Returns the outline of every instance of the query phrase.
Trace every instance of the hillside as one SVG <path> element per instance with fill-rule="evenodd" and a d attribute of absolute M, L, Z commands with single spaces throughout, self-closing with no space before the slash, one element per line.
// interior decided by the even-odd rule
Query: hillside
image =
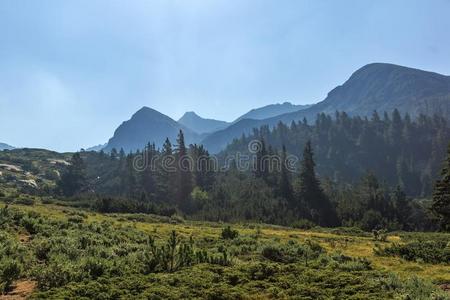
<path fill-rule="evenodd" d="M 397 108 L 402 115 L 407 113 L 413 118 L 421 114 L 430 115 L 437 114 L 450 119 L 450 77 L 439 74 L 391 64 L 376 63 L 367 65 L 358 70 L 342 85 L 330 91 L 326 99 L 306 109 L 261 120 L 235 124 L 236 126 L 207 136 L 202 142 L 211 152 L 215 153 L 222 150 L 224 146 L 242 135 L 251 133 L 252 129 L 264 125 L 274 126 L 281 122 L 289 125 L 293 120 L 297 122 L 306 118 L 310 123 L 315 121 L 317 114 L 322 112 L 333 115 L 337 111 L 344 111 L 350 115 L 371 116 L 375 110 L 382 114 L 386 111 L 390 113 Z"/>
<path fill-rule="evenodd" d="M 5 150 L 11 150 L 15 148 L 5 143 L 0 143 L 0 151 Z"/>
<path fill-rule="evenodd" d="M 130 120 L 123 122 L 115 131 L 113 136 L 108 142 L 105 151 L 109 151 L 115 148 L 118 150 L 122 148 L 127 152 L 132 151 L 141 150 L 149 143 L 154 143 L 159 147 L 163 144 L 166 138 L 169 138 L 172 143 L 176 144 L 176 138 L 180 129 L 183 130 L 185 137 L 187 143 L 193 143 L 198 142 L 199 135 L 167 116 L 153 109 L 147 107 L 143 107 L 132 116 Z"/>
<path fill-rule="evenodd" d="M 393 249 L 398 242 L 412 247 L 419 240 L 431 245 L 446 244 L 450 239 L 448 234 L 403 233 L 386 236 L 382 241 L 375 241 L 371 234 L 349 228 L 305 230 L 260 224 L 233 225 L 228 230 L 226 224 L 198 222 L 152 215 L 106 214 L 61 206 L 51 199 L 45 199 L 46 205 L 34 200 L 36 204 L 21 205 L 13 204 L 6 207 L 0 201 L 1 239 L 0 257 L 7 255 L 1 266 L 8 266 L 9 277 L 1 285 L 6 288 L 6 299 L 18 294 L 35 299 L 108 299 L 115 298 L 138 299 L 186 299 L 190 298 L 209 299 L 266 299 L 270 298 L 339 299 L 450 299 L 442 289 L 449 280 L 450 266 L 446 262 L 426 261 L 414 262 L 382 249 Z M 416 251 L 417 258 L 427 253 Z M 434 247 L 434 254 L 442 250 Z"/>
<path fill-rule="evenodd" d="M 382 178 L 390 186 L 402 185 L 407 195 L 416 197 L 430 195 L 435 180 L 441 169 L 441 163 L 445 158 L 446 152 L 450 138 L 450 128 L 442 117 L 422 117 L 420 121 L 407 119 L 397 114 L 388 114 L 388 120 L 379 115 L 377 120 L 367 120 L 356 117 L 352 117 L 340 112 L 332 117 L 322 114 L 313 125 L 299 124 L 292 126 L 280 124 L 271 130 L 264 127 L 234 141 L 219 155 L 223 157 L 234 157 L 236 153 L 248 154 L 249 144 L 253 141 L 263 138 L 266 144 L 279 151 L 284 145 L 290 154 L 300 158 L 306 141 L 310 140 L 313 145 L 318 174 L 323 178 L 331 178 L 337 182 L 354 183 L 368 171 L 373 172 L 378 178 Z"/>
<path fill-rule="evenodd" d="M 16 190 L 28 193 L 39 193 L 47 191 L 55 186 L 60 174 L 69 163 L 72 154 L 64 154 L 42 149 L 33 149 L 23 148 L 0 152 L 0 189 Z"/>
<path fill-rule="evenodd" d="M 269 118 L 288 113 L 294 112 L 305 109 L 312 106 L 310 105 L 294 105 L 289 102 L 285 102 L 281 104 L 273 104 L 251 110 L 238 118 L 232 123 L 236 123 L 244 119 L 250 119 L 261 120 Z"/>
<path fill-rule="evenodd" d="M 178 123 L 186 127 L 199 134 L 204 134 L 214 132 L 226 128 L 229 124 L 228 122 L 211 119 L 206 119 L 199 116 L 194 112 L 186 112 L 178 121 Z"/>

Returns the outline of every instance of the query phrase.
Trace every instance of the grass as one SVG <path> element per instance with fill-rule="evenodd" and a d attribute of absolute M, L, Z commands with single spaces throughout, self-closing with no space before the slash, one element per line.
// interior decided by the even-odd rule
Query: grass
<path fill-rule="evenodd" d="M 241 236 L 248 236 L 255 235 L 258 227 L 260 234 L 260 240 L 269 242 L 274 239 L 284 242 L 291 240 L 305 241 L 307 239 L 311 239 L 317 242 L 329 251 L 339 251 L 350 256 L 370 259 L 377 269 L 389 271 L 404 277 L 414 275 L 437 282 L 450 282 L 450 264 L 440 265 L 407 261 L 396 257 L 384 257 L 376 256 L 373 250 L 377 242 L 370 237 L 359 237 L 335 234 L 311 230 L 303 230 L 285 227 L 263 224 L 232 224 L 233 228 L 238 231 Z M 187 237 L 191 236 L 195 238 L 216 238 L 221 235 L 222 228 L 230 224 L 221 224 L 209 222 L 187 221 L 181 224 L 155 223 L 129 221 L 121 214 L 115 214 L 111 215 L 88 212 L 86 210 L 87 222 L 97 222 L 108 221 L 119 227 L 131 226 L 143 232 L 162 238 L 169 235 L 172 230 L 176 230 L 181 235 Z M 11 205 L 25 211 L 35 211 L 47 217 L 61 220 L 65 219 L 70 212 L 79 212 L 77 209 L 52 205 L 37 204 L 33 206 Z M 389 235 L 387 243 L 383 243 L 385 247 L 392 243 L 401 241 L 401 237 L 397 235 Z M 450 234 L 440 233 L 439 235 L 450 240 Z M 423 235 L 423 233 L 411 233 L 412 237 Z"/>
<path fill-rule="evenodd" d="M 417 277 L 420 281 L 419 286 L 428 284 L 434 286 L 450 282 L 450 263 L 433 264 L 403 260 L 397 257 L 376 256 L 373 250 L 376 243 L 368 234 L 337 234 L 336 230 L 320 229 L 303 230 L 263 224 L 227 224 L 179 220 L 160 216 L 119 214 L 106 215 L 53 204 L 36 203 L 35 205 L 9 205 L 10 209 L 37 215 L 41 223 L 47 226 L 51 233 L 52 243 L 65 240 L 71 241 L 79 236 L 89 234 L 88 226 L 101 224 L 113 235 L 107 246 L 89 250 L 71 262 L 65 258 L 60 260 L 81 268 L 87 264 L 85 260 L 94 259 L 99 255 L 90 253 L 109 253 L 120 250 L 124 257 L 118 257 L 105 263 L 127 263 L 130 269 L 119 275 L 114 275 L 115 270 L 110 264 L 106 273 L 97 278 L 80 273 L 81 279 L 70 280 L 60 286 L 56 284 L 49 288 L 39 287 L 32 292 L 35 298 L 62 298 L 67 297 L 84 299 L 137 298 L 157 298 L 262 299 L 276 298 L 323 299 L 335 298 L 362 299 L 385 299 L 407 294 L 418 294 L 410 283 Z M 142 239 L 150 235 L 162 246 L 174 229 L 182 241 L 193 240 L 195 249 L 204 250 L 217 256 L 223 246 L 230 255 L 232 266 L 225 266 L 208 263 L 199 263 L 171 272 L 158 271 L 145 274 L 132 270 L 140 266 L 141 260 L 135 260 L 135 250 L 145 246 Z M 23 253 L 22 264 L 31 272 L 23 271 L 21 280 L 37 280 L 33 269 L 50 269 L 52 259 L 45 263 L 32 257 L 38 242 L 44 239 L 39 232 L 30 235 L 30 241 L 20 242 L 20 238 L 27 234 L 26 228 L 16 224 L 9 226 L 7 231 L 15 237 L 15 241 Z M 389 236 L 383 246 L 430 236 L 441 239 L 450 239 L 449 234 L 396 233 Z M 318 244 L 325 250 L 306 266 L 296 250 L 312 242 Z M 261 253 L 267 247 L 278 247 L 293 257 L 287 264 L 266 259 Z M 238 231 L 238 237 L 227 241 L 221 238 L 222 230 L 228 226 Z M 416 299 L 431 299 L 431 293 L 439 293 L 437 289 Z M 66 224 L 63 231 L 59 232 L 54 229 Z M 93 240 L 103 238 L 102 233 Z M 55 253 L 55 260 L 60 259 Z"/>

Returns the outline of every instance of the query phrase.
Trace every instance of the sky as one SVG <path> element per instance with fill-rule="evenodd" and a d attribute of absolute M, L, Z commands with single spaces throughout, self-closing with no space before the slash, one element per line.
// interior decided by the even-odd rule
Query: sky
<path fill-rule="evenodd" d="M 0 5 L 0 141 L 19 147 L 33 147 L 64 151 L 74 151 L 107 142 L 117 127 L 143 106 L 151 107 L 175 119 L 179 118 L 187 111 L 194 111 L 203 117 L 232 121 L 252 108 L 288 101 L 297 104 L 315 103 L 324 99 L 329 91 L 346 80 L 357 69 L 371 62 L 388 62 L 450 75 L 450 0 L 416 0 L 313 0 L 309 1 L 293 0 L 273 1 L 257 0 L 142 0 L 76 0 L 54 1 L 1 0 Z"/>

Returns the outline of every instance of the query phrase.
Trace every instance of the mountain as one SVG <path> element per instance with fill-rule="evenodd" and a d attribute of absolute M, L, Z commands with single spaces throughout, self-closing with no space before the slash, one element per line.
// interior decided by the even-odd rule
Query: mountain
<path fill-rule="evenodd" d="M 217 153 L 224 149 L 234 138 L 239 138 L 244 134 L 248 135 L 252 132 L 253 128 L 257 128 L 264 124 L 264 120 L 244 119 L 231 125 L 225 129 L 215 132 L 205 137 L 201 142 L 208 150 L 211 153 Z"/>
<path fill-rule="evenodd" d="M 305 109 L 312 105 L 294 105 L 289 102 L 285 102 L 281 104 L 278 103 L 269 105 L 255 109 L 251 110 L 237 119 L 232 123 L 236 123 L 244 119 L 249 119 L 260 120 L 270 118 L 279 115 L 287 113 L 294 112 Z"/>
<path fill-rule="evenodd" d="M 105 148 L 107 145 L 107 143 L 103 144 L 101 144 L 87 148 L 86 151 L 93 151 L 98 152 Z"/>
<path fill-rule="evenodd" d="M 179 124 L 183 125 L 191 130 L 200 134 L 204 134 L 214 132 L 225 128 L 230 125 L 228 122 L 211 119 L 206 119 L 199 116 L 194 112 L 186 112 L 178 121 Z"/>
<path fill-rule="evenodd" d="M 373 63 L 365 66 L 355 72 L 351 76 L 342 86 L 338 86 L 330 92 L 325 100 L 315 106 L 315 111 L 322 111 L 326 113 L 333 113 L 337 110 L 346 112 L 352 115 L 356 115 L 367 116 L 372 114 L 374 110 L 381 112 L 385 111 L 390 112 L 397 109 L 404 114 L 407 113 L 416 118 L 419 114 L 432 115 L 436 113 L 450 118 L 450 77 L 435 73 L 386 63 Z"/>
<path fill-rule="evenodd" d="M 5 150 L 11 150 L 15 149 L 15 148 L 9 145 L 4 143 L 0 143 L 0 151 Z"/>
<path fill-rule="evenodd" d="M 155 143 L 157 147 L 161 147 L 167 137 L 169 138 L 172 144 L 176 144 L 176 138 L 180 129 L 184 132 L 186 144 L 198 142 L 199 138 L 198 134 L 189 129 L 167 116 L 153 109 L 147 107 L 143 107 L 132 116 L 130 120 L 123 122 L 115 131 L 113 137 L 109 140 L 107 146 L 103 149 L 108 152 L 114 148 L 118 149 L 123 148 L 127 152 L 139 150 L 143 149 L 147 143 Z"/>
<path fill-rule="evenodd" d="M 284 114 L 261 120 L 250 120 L 246 122 L 238 121 L 234 126 L 207 136 L 202 142 L 209 151 L 213 153 L 220 151 L 235 138 L 251 132 L 253 128 L 265 125 L 274 126 L 279 122 L 289 124 L 293 121 L 299 121 L 305 118 L 310 122 L 314 122 L 317 114 L 322 112 L 333 115 L 337 111 L 345 111 L 350 115 L 371 116 L 375 110 L 381 113 L 390 112 L 397 108 L 403 115 L 407 113 L 414 118 L 422 114 L 429 115 L 438 114 L 450 119 L 450 77 L 436 73 L 385 63 L 374 63 L 365 66 L 354 72 L 346 82 L 330 91 L 324 100 L 308 108 L 294 112 Z"/>

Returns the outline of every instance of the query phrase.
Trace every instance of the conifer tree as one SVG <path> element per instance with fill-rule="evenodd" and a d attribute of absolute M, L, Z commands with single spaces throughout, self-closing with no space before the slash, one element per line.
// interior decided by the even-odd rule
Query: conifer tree
<path fill-rule="evenodd" d="M 283 144 L 281 156 L 281 170 L 280 175 L 279 190 L 280 196 L 284 198 L 289 204 L 292 208 L 293 202 L 292 204 L 293 198 L 293 192 L 291 183 L 290 178 L 290 173 L 287 167 L 287 155 L 286 148 Z"/>
<path fill-rule="evenodd" d="M 130 198 L 134 198 L 136 196 L 137 186 L 136 177 L 136 173 L 133 164 L 133 156 L 134 155 L 130 154 L 126 156 L 125 163 L 125 175 L 124 178 L 123 176 L 124 182 L 123 190 L 126 196 Z"/>
<path fill-rule="evenodd" d="M 156 154 L 155 145 L 149 143 L 146 148 L 143 154 L 145 158 L 143 163 L 146 164 L 141 174 L 141 184 L 145 194 L 147 200 L 151 201 L 155 198 L 156 186 L 154 170 L 153 159 Z"/>
<path fill-rule="evenodd" d="M 179 207 L 185 212 L 189 212 L 191 210 L 190 199 L 190 195 L 193 189 L 192 182 L 192 176 L 191 169 L 192 171 L 191 161 L 188 155 L 182 130 L 180 130 L 178 136 L 177 141 L 178 145 L 176 154 L 177 166 L 177 171 L 176 202 Z"/>
<path fill-rule="evenodd" d="M 261 178 L 265 180 L 267 179 L 269 166 L 268 165 L 268 157 L 264 139 L 260 138 L 258 148 L 257 150 L 255 160 L 254 173 L 256 178 Z"/>
<path fill-rule="evenodd" d="M 309 210 L 309 217 L 318 224 L 328 226 L 336 224 L 336 217 L 335 212 L 328 198 L 324 193 L 320 185 L 320 182 L 317 178 L 315 172 L 315 163 L 313 157 L 313 152 L 310 141 L 308 141 L 305 146 L 303 153 L 303 158 L 301 163 L 300 178 L 300 186 L 297 204 L 306 203 Z"/>
<path fill-rule="evenodd" d="M 197 145 L 195 144 L 190 146 L 190 155 L 194 164 L 193 169 L 193 174 L 195 185 L 199 187 L 204 191 L 210 190 L 213 184 L 214 180 L 214 167 L 213 162 L 207 150 L 201 145 Z"/>
<path fill-rule="evenodd" d="M 450 144 L 447 153 L 447 157 L 441 172 L 441 179 L 437 180 L 434 187 L 433 196 L 432 210 L 439 218 L 441 225 L 444 230 L 450 230 Z"/>
<path fill-rule="evenodd" d="M 111 152 L 110 153 L 110 158 L 113 160 L 117 159 L 118 155 L 117 149 L 116 148 L 112 148 Z"/>
<path fill-rule="evenodd" d="M 400 187 L 398 185 L 393 193 L 392 197 L 395 207 L 395 214 L 398 222 L 402 225 L 403 229 L 407 230 L 409 229 L 408 220 L 411 214 L 411 207 L 405 193 L 404 193 Z"/>
<path fill-rule="evenodd" d="M 175 173 L 176 171 L 172 145 L 169 139 L 166 138 L 161 151 L 161 157 L 158 161 L 157 170 L 157 200 L 163 203 L 168 204 L 174 204 L 175 201 L 174 196 L 174 190 L 175 188 L 174 183 Z"/>
<path fill-rule="evenodd" d="M 80 192 L 85 188 L 86 184 L 86 168 L 82 158 L 81 157 L 80 153 L 76 152 L 72 157 L 69 165 L 66 170 L 62 175 L 60 181 L 58 182 L 58 186 L 63 195 L 68 196 L 72 196 Z"/>

